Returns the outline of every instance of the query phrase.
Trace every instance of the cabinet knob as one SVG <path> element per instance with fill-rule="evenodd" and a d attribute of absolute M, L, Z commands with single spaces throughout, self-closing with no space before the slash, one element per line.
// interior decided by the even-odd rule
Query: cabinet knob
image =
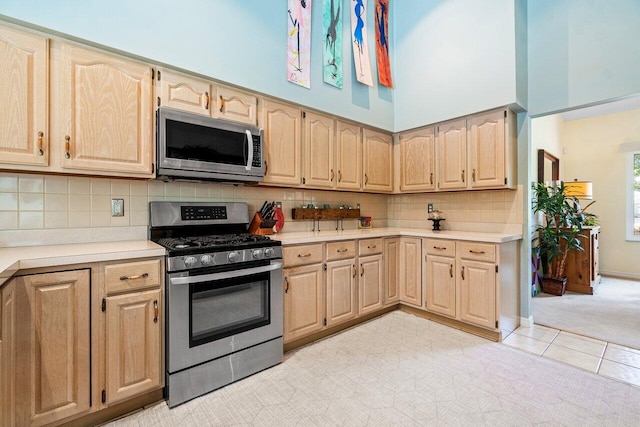
<path fill-rule="evenodd" d="M 352 265 L 353 269 L 353 273 L 352 277 L 355 278 L 357 274 L 357 272 L 355 264 Z"/>
<path fill-rule="evenodd" d="M 285 277 L 285 293 L 288 293 L 289 286 L 289 282 L 288 277 Z"/>
<path fill-rule="evenodd" d="M 361 275 L 361 278 L 364 274 L 364 268 L 362 263 L 360 267 L 361 269 L 360 277 Z"/>
<path fill-rule="evenodd" d="M 462 182 L 465 182 L 465 170 L 462 170 L 461 174 L 461 178 Z"/>
<path fill-rule="evenodd" d="M 365 185 L 368 184 L 368 176 L 365 172 Z"/>
<path fill-rule="evenodd" d="M 304 254 L 298 254 L 299 259 L 300 258 L 304 258 L 312 256 L 311 255 L 311 253 L 308 253 Z"/>
<path fill-rule="evenodd" d="M 143 279 L 148 277 L 149 275 L 148 273 L 144 273 L 139 275 L 125 276 L 121 276 L 120 279 L 122 281 L 130 280 Z"/>
<path fill-rule="evenodd" d="M 154 320 L 153 318 L 154 323 L 157 323 L 158 321 L 159 311 L 158 304 L 158 300 L 155 300 L 154 303 Z"/>
<path fill-rule="evenodd" d="M 220 95 L 220 110 L 219 108 L 220 113 L 223 113 L 225 106 L 225 101 L 222 95 Z"/>
<path fill-rule="evenodd" d="M 450 277 L 453 278 L 453 266 L 454 265 L 450 264 L 450 270 L 449 268 Z"/>
<path fill-rule="evenodd" d="M 461 271 L 461 276 L 462 280 L 465 280 L 465 268 L 466 267 L 462 266 Z"/>
<path fill-rule="evenodd" d="M 66 135 L 65 138 L 65 157 L 66 159 L 70 159 L 70 141 L 71 137 L 68 135 Z"/>
<path fill-rule="evenodd" d="M 341 182 L 342 178 L 341 170 L 338 170 L 338 182 Z"/>
<path fill-rule="evenodd" d="M 38 145 L 38 154 L 39 156 L 43 156 L 44 155 L 43 146 L 43 139 L 44 133 L 41 131 L 39 131 L 38 134 L 37 147 Z"/>
<path fill-rule="evenodd" d="M 204 93 L 205 97 L 205 109 L 207 110 L 209 109 L 210 101 L 210 96 L 208 92 L 206 92 Z"/>

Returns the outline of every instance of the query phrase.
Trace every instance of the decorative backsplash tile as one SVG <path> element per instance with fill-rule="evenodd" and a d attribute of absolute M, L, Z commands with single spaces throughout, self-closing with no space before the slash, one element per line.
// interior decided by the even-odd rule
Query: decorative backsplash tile
<path fill-rule="evenodd" d="M 112 229 L 114 240 L 123 235 L 127 238 L 144 238 L 148 224 L 148 205 L 150 201 L 240 201 L 248 203 L 251 212 L 257 211 L 265 200 L 282 202 L 286 221 L 284 231 L 310 231 L 312 226 L 311 221 L 292 221 L 290 210 L 311 203 L 321 206 L 360 205 L 362 215 L 373 217 L 373 227 L 431 228 L 432 223 L 427 220 L 427 203 L 433 203 L 435 208 L 443 212 L 446 219 L 443 229 L 492 231 L 497 232 L 522 232 L 523 214 L 523 191 L 521 186 L 516 190 L 390 195 L 236 185 L 223 183 L 170 182 L 85 177 L 48 176 L 8 173 L 0 173 L 0 246 L 25 244 L 17 241 L 23 234 L 25 241 L 31 242 L 39 237 L 32 231 L 45 230 L 50 233 L 54 230 L 76 229 L 93 230 L 95 235 L 111 236 L 97 230 Z M 121 198 L 125 201 L 124 217 L 111 217 L 111 198 Z M 336 229 L 335 221 L 323 221 L 320 225 L 322 230 Z M 344 229 L 357 228 L 357 220 L 344 220 Z M 57 233 L 54 238 L 69 235 L 69 241 L 82 238 L 72 233 Z"/>

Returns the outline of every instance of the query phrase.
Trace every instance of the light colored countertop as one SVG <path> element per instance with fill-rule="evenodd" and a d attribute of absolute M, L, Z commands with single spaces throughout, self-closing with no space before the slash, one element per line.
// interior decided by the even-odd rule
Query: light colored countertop
<path fill-rule="evenodd" d="M 71 244 L 57 245 L 12 247 L 0 248 L 0 286 L 19 270 L 43 267 L 52 267 L 73 264 L 139 258 L 165 255 L 165 248 L 150 241 L 144 240 Z"/>
<path fill-rule="evenodd" d="M 280 240 L 283 245 L 288 245 L 357 239 L 399 236 L 436 238 L 440 239 L 455 240 L 462 240 L 493 243 L 503 243 L 522 239 L 522 234 L 485 233 L 481 232 L 460 231 L 444 230 L 435 232 L 430 230 L 424 229 L 382 228 L 372 228 L 370 229 L 354 229 L 339 231 L 301 232 L 295 232 L 278 234 L 271 236 L 274 239 Z"/>

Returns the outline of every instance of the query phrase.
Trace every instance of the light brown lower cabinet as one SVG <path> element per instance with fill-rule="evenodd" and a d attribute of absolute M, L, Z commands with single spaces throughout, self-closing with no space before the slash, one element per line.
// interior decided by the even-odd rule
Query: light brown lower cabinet
<path fill-rule="evenodd" d="M 356 266 L 354 257 L 349 259 L 327 262 L 327 272 L 326 289 L 327 301 L 326 326 L 332 326 L 353 319 L 358 315 L 358 306 L 356 300 L 357 295 L 356 282 Z"/>
<path fill-rule="evenodd" d="M 460 320 L 487 328 L 499 328 L 496 319 L 496 281 L 497 271 L 495 263 L 481 262 L 461 259 L 459 263 L 460 269 L 460 307 L 459 314 Z"/>
<path fill-rule="evenodd" d="M 115 403 L 137 395 L 145 391 L 159 387 L 162 383 L 161 361 L 162 363 L 161 340 L 162 331 L 159 313 L 161 300 L 161 290 L 156 290 L 106 297 L 106 355 L 108 362 L 106 366 L 106 403 Z"/>
<path fill-rule="evenodd" d="M 400 297 L 399 288 L 399 276 L 400 238 L 387 238 L 384 242 L 385 279 L 383 289 L 384 287 L 384 296 L 383 301 L 384 307 L 398 303 Z"/>
<path fill-rule="evenodd" d="M 427 284 L 425 297 L 426 303 L 426 309 L 436 313 L 455 318 L 456 314 L 456 280 L 454 275 L 455 267 L 455 258 L 435 255 L 426 255 L 425 275 Z"/>
<path fill-rule="evenodd" d="M 82 269 L 19 277 L 15 279 L 16 293 L 16 309 L 15 376 L 15 424 L 41 426 L 72 416 L 90 412 L 90 364 L 90 269 Z"/>
<path fill-rule="evenodd" d="M 284 342 L 286 343 L 318 331 L 322 330 L 324 321 L 324 279 L 323 264 L 314 264 L 310 265 L 284 269 Z"/>
<path fill-rule="evenodd" d="M 358 314 L 363 315 L 380 310 L 383 306 L 383 290 L 384 270 L 383 255 L 379 254 L 359 258 L 360 271 L 359 284 L 358 288 L 359 294 Z"/>
<path fill-rule="evenodd" d="M 21 272 L 2 287 L 0 313 L 0 426 L 37 426 L 62 423 L 77 419 L 162 387 L 164 383 L 163 334 L 163 283 L 162 258 L 150 258 L 143 262 L 118 261 L 65 266 L 54 269 L 40 269 Z M 118 286 L 106 286 L 117 275 Z"/>
<path fill-rule="evenodd" d="M 422 259 L 421 255 L 422 249 L 422 243 L 420 238 L 400 237 L 400 267 L 399 271 L 400 291 L 400 301 L 404 303 L 419 307 L 423 306 L 422 291 Z"/>

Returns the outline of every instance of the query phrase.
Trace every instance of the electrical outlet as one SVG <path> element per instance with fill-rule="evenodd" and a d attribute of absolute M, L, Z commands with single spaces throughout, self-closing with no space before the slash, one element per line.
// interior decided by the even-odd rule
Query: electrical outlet
<path fill-rule="evenodd" d="M 114 217 L 119 217 L 124 216 L 124 199 L 112 199 L 111 210 L 111 216 Z"/>
<path fill-rule="evenodd" d="M 432 213 L 434 209 L 433 204 L 434 203 L 428 203 L 428 213 Z"/>

